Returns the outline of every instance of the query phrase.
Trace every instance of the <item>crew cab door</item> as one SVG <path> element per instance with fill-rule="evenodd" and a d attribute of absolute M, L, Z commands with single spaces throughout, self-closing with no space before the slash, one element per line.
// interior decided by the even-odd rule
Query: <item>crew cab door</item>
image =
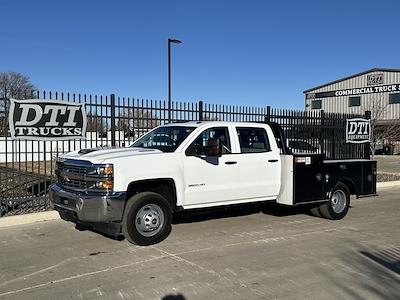
<path fill-rule="evenodd" d="M 279 195 L 281 176 L 281 165 L 279 152 L 271 129 L 266 126 L 254 127 L 256 126 L 249 126 L 244 124 L 243 126 L 236 126 L 237 141 L 240 147 L 240 154 L 237 155 L 238 175 L 238 184 L 237 193 L 238 197 L 256 200 L 262 200 L 275 199 Z"/>
<path fill-rule="evenodd" d="M 213 203 L 222 205 L 224 201 L 231 201 L 237 199 L 236 191 L 238 176 L 238 167 L 235 159 L 237 155 L 231 154 L 232 150 L 231 135 L 235 133 L 230 126 L 219 126 L 205 129 L 197 135 L 190 145 L 186 149 L 184 156 L 185 198 L 185 207 L 199 207 Z M 222 153 L 221 157 L 211 157 L 207 156 L 207 143 L 210 138 L 217 138 L 222 144 Z"/>

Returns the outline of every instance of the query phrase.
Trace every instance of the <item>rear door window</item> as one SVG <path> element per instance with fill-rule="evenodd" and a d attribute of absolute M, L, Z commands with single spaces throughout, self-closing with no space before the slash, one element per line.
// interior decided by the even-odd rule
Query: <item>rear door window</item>
<path fill-rule="evenodd" d="M 258 153 L 271 151 L 270 145 L 267 134 L 266 130 L 262 128 L 244 127 L 238 127 L 236 128 L 240 145 L 241 153 Z"/>

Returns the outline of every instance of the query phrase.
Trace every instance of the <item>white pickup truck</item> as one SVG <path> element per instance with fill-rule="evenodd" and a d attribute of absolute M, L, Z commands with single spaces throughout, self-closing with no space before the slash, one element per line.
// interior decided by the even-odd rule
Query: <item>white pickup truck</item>
<path fill-rule="evenodd" d="M 184 122 L 159 126 L 137 140 L 128 148 L 103 148 L 85 149 L 69 153 L 59 157 L 56 166 L 58 181 L 50 187 L 51 206 L 58 211 L 63 219 L 88 226 L 114 236 L 123 235 L 133 244 L 148 245 L 160 242 L 168 236 L 171 230 L 172 214 L 184 210 L 266 201 L 273 201 L 286 205 L 312 204 L 311 213 L 330 219 L 342 219 L 349 209 L 350 195 L 364 196 L 376 194 L 376 162 L 369 160 L 343 160 L 325 161 L 322 154 L 294 154 L 287 148 L 283 132 L 278 124 L 219 122 Z"/>

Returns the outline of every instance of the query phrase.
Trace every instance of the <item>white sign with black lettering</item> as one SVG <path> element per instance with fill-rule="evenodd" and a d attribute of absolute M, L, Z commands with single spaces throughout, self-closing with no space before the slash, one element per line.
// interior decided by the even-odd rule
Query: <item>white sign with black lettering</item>
<path fill-rule="evenodd" d="M 66 101 L 54 100 L 33 99 L 23 100 L 10 99 L 9 124 L 12 139 L 39 140 L 57 140 L 80 139 L 84 139 L 86 135 L 86 129 L 87 123 L 85 105 L 84 103 L 75 103 Z"/>
<path fill-rule="evenodd" d="M 370 142 L 371 136 L 371 129 L 370 120 L 361 118 L 355 118 L 351 119 L 347 119 L 346 128 L 346 143 L 366 143 Z"/>

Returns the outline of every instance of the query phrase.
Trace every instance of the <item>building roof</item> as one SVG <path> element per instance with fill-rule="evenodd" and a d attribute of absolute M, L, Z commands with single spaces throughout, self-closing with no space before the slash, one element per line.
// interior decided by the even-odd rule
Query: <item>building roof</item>
<path fill-rule="evenodd" d="M 373 68 L 366 71 L 359 73 L 346 77 L 330 82 L 314 87 L 303 91 L 303 93 L 307 93 L 320 88 L 340 82 L 346 80 L 369 73 L 376 71 L 387 72 L 400 72 L 400 69 L 379 68 Z"/>

